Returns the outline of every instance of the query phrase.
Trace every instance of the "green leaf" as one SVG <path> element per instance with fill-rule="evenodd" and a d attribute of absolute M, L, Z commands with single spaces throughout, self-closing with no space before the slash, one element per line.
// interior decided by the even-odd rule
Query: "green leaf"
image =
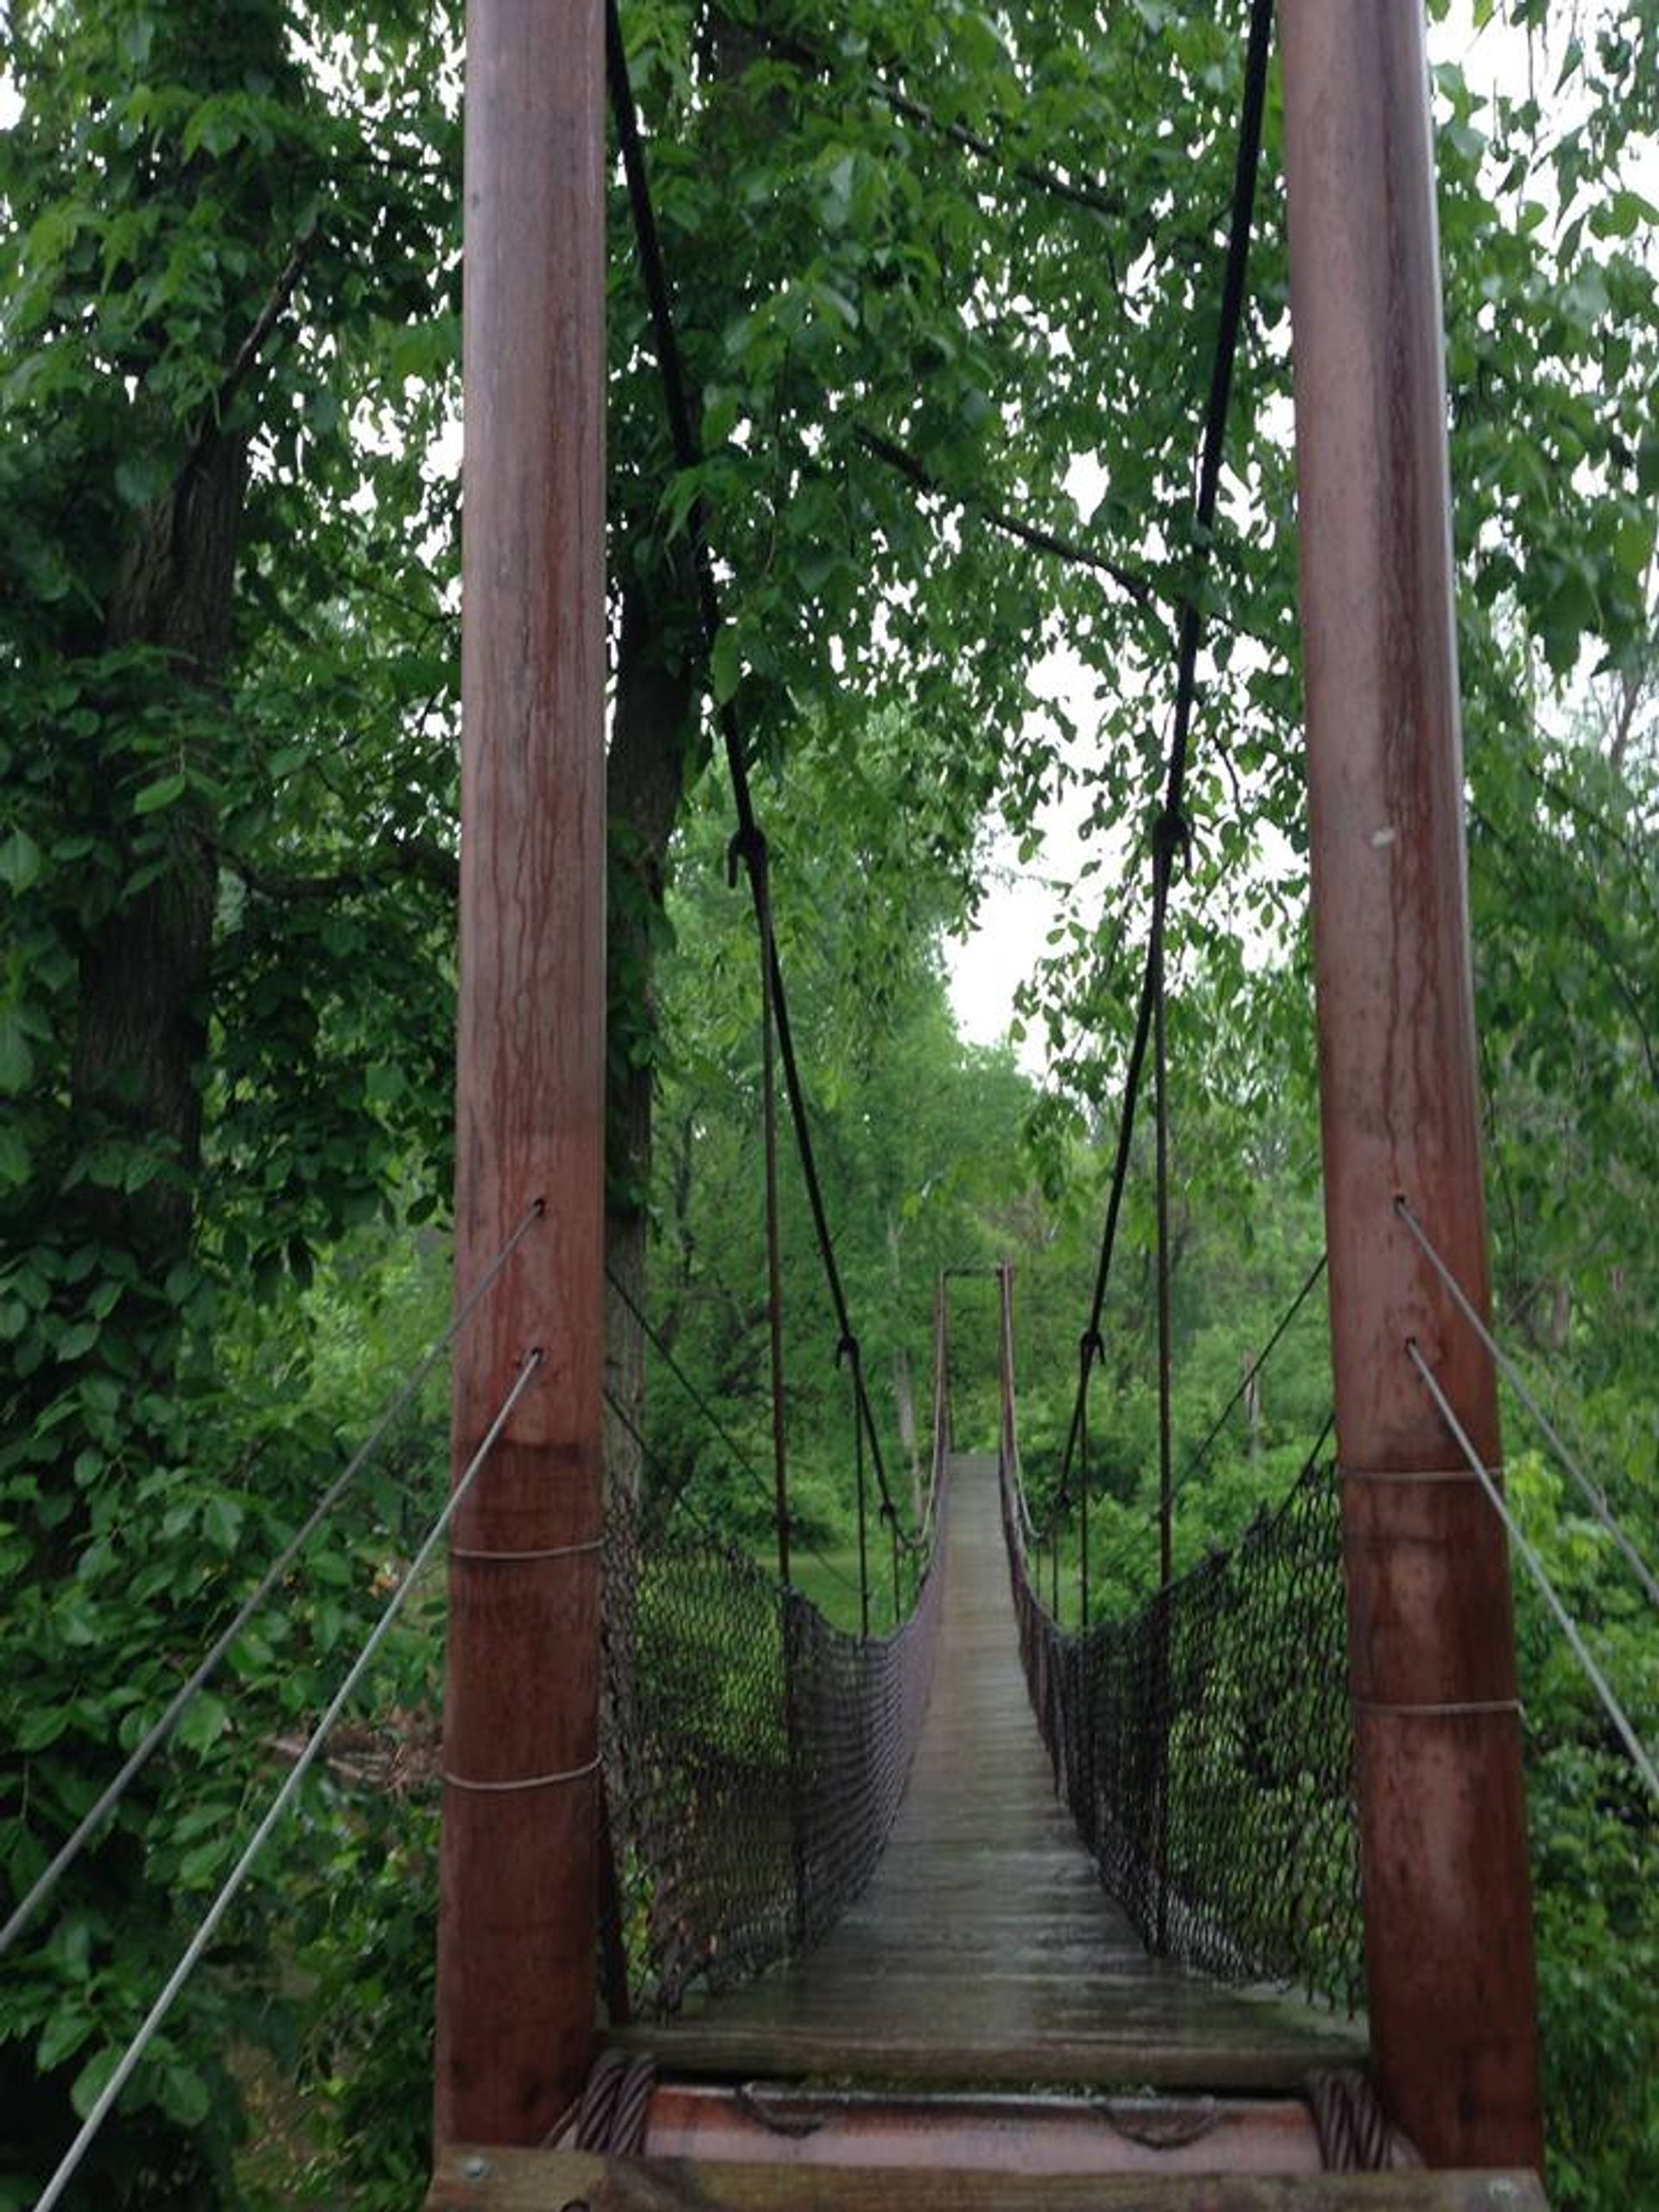
<path fill-rule="evenodd" d="M 26 892 L 38 880 L 41 871 L 42 859 L 39 848 L 25 831 L 17 827 L 0 845 L 0 879 L 15 893 Z"/>
<path fill-rule="evenodd" d="M 238 1501 L 225 1495 L 211 1497 L 203 1507 L 201 1519 L 204 1529 L 219 1548 L 228 1554 L 235 1551 L 245 1519 L 245 1508 Z"/>
<path fill-rule="evenodd" d="M 34 1071 L 34 1056 L 17 1012 L 15 1008 L 0 1009 L 0 1091 L 15 1093 L 22 1090 L 31 1080 Z"/>
<path fill-rule="evenodd" d="M 101 2094 L 119 2065 L 122 2054 L 118 2049 L 107 2046 L 97 2053 L 80 2070 L 71 2089 L 71 2103 L 75 2114 L 83 2120 L 87 2118 Z"/>
<path fill-rule="evenodd" d="M 27 1182 L 30 1170 L 30 1155 L 22 1135 L 14 1124 L 0 1125 L 0 1187 L 16 1188 Z"/>
<path fill-rule="evenodd" d="M 183 772 L 175 772 L 154 781 L 142 789 L 132 802 L 135 815 L 148 816 L 175 804 L 186 792 L 188 779 Z"/>
<path fill-rule="evenodd" d="M 377 1106 L 389 1105 L 401 1096 L 406 1090 L 406 1081 L 402 1070 L 394 1064 L 378 1064 L 369 1067 L 365 1074 L 365 1093 L 370 1104 Z"/>
<path fill-rule="evenodd" d="M 177 1739 L 187 1748 L 198 1751 L 207 1751 L 225 1733 L 229 1726 L 229 1713 L 223 1702 L 211 1694 L 203 1692 L 198 1695 L 187 1711 L 177 1730 Z"/>
<path fill-rule="evenodd" d="M 168 489 L 173 474 L 165 459 L 151 451 L 124 456 L 115 467 L 116 492 L 125 504 L 136 509 L 143 509 L 160 499 Z"/>
<path fill-rule="evenodd" d="M 50 2016 L 35 2047 L 35 2063 L 42 2072 L 50 2071 L 82 2046 L 95 2030 L 96 2021 L 78 2001 L 60 2006 Z"/>
<path fill-rule="evenodd" d="M 17 1749 L 27 1753 L 43 1749 L 58 1740 L 67 1731 L 73 1715 L 73 1707 L 67 1703 L 55 1706 L 36 1707 L 27 1711 L 16 1725 L 14 1733 Z"/>
<path fill-rule="evenodd" d="M 211 2109 L 211 2095 L 206 2082 L 200 2073 L 181 2063 L 169 2065 L 162 2072 L 158 2101 L 163 2112 L 181 2128 L 191 2129 L 200 2127 Z"/>

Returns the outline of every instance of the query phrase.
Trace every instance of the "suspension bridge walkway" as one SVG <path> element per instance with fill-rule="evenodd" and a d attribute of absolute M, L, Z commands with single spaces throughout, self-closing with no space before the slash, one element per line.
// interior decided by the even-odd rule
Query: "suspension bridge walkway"
<path fill-rule="evenodd" d="M 777 1972 L 632 2037 L 677 2072 L 719 2076 L 778 2075 L 858 2081 L 1164 2087 L 1212 2092 L 1300 2090 L 1311 2070 L 1363 2057 L 1363 2032 L 1278 1997 L 1234 1990 L 1148 1951 L 1127 1916 L 1106 1894 L 1063 1804 L 1033 1720 L 1010 1595 L 995 1456 L 959 1455 L 948 1461 L 943 1598 L 931 1692 L 905 1795 L 873 1879 L 823 1942 Z"/>
<path fill-rule="evenodd" d="M 612 1537 L 607 1755 L 613 1866 L 612 2018 L 581 2107 L 541 2151 L 451 2146 L 441 2152 L 428 2212 L 634 2212 L 795 2206 L 1140 2212 L 1542 2212 L 1535 2176 L 1426 2172 L 1367 2088 L 1365 2024 L 1340 1997 L 1357 1986 L 1357 1912 L 1346 1717 L 1307 1685 L 1341 1673 L 1337 1531 L 1332 1470 L 1311 1467 L 1280 1512 L 1262 1516 L 1236 1550 L 1160 1594 L 1141 1622 L 1065 1630 L 1038 1596 L 1039 1546 L 1022 1487 L 1014 1401 L 1011 1277 L 1001 1269 L 1001 1423 L 996 1452 L 950 1450 L 944 1285 L 937 1320 L 933 1479 L 909 1613 L 887 1638 L 843 1635 L 709 1530 L 623 1528 Z M 1297 1978 L 1338 2001 L 1302 2002 L 1286 1986 Z M 1262 1893 L 1298 1901 L 1288 1915 L 1255 1909 Z"/>

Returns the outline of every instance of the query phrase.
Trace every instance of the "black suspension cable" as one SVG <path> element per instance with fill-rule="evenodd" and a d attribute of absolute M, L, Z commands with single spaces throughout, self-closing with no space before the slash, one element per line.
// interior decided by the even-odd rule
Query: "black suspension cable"
<path fill-rule="evenodd" d="M 734 702 L 728 697 L 715 708 L 739 824 L 731 846 L 731 867 L 741 861 L 748 875 L 777 1033 L 778 1046 L 809 1205 L 842 1347 L 856 1342 L 827 1215 L 794 1046 L 767 888 L 766 842 L 755 814 L 741 733 Z M 607 35 L 609 86 L 635 231 L 641 275 L 647 296 L 677 467 L 685 472 L 698 466 L 702 453 L 689 404 L 667 276 L 654 213 L 615 0 L 607 0 Z M 705 653 L 711 666 L 722 620 L 703 503 L 699 495 L 691 505 L 687 519 Z M 861 1365 L 856 1368 L 859 1406 L 885 1518 L 898 1526 L 878 1433 Z"/>
<path fill-rule="evenodd" d="M 1172 1436 L 1173 1351 L 1168 1173 L 1167 1060 L 1163 931 L 1156 931 L 1156 970 L 1154 995 L 1154 1098 L 1155 1135 L 1155 1255 L 1158 1349 L 1158 1421 L 1160 1484 L 1159 1547 L 1160 1589 L 1167 1586 L 1173 1576 L 1173 1494 Z"/>
<path fill-rule="evenodd" d="M 1163 806 L 1153 836 L 1154 874 L 1152 924 L 1125 1085 L 1108 1209 L 1085 1341 L 1097 1341 L 1128 1169 L 1135 1109 L 1162 975 L 1164 925 L 1175 857 L 1189 838 L 1183 808 L 1203 616 L 1197 582 L 1183 600 L 1179 626 L 1176 700 Z M 1253 0 L 1224 284 L 1202 443 L 1195 511 L 1195 550 L 1201 569 L 1209 563 L 1234 368 L 1241 333 L 1255 196 L 1259 167 L 1273 15 L 1272 0 Z M 1090 1372 L 1086 1360 L 1071 1423 L 1056 1503 L 1066 1503 Z"/>

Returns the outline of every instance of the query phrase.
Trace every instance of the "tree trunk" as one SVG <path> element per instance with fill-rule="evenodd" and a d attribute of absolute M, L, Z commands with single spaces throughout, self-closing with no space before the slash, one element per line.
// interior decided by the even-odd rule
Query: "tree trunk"
<path fill-rule="evenodd" d="M 909 1459 L 914 1526 L 920 1527 L 924 1511 L 922 1478 L 918 1455 L 912 1377 L 908 1349 L 900 1342 L 893 1353 L 893 1387 L 898 1428 L 901 1448 Z M 890 1215 L 886 1226 L 894 1313 L 903 1313 L 903 1283 L 899 1230 Z"/>
<path fill-rule="evenodd" d="M 90 1192 L 91 1226 L 118 1237 L 137 1257 L 145 1279 L 158 1284 L 188 1249 L 201 1128 L 200 1070 L 207 1043 L 206 992 L 217 885 L 216 842 L 209 815 L 192 792 L 152 819 L 144 842 L 159 834 L 167 840 L 162 872 L 116 906 L 92 931 L 80 956 L 71 1081 L 75 1121 L 82 1133 L 102 1125 L 167 1158 L 167 1166 L 138 1192 Z M 205 440 L 171 489 L 149 509 L 120 564 L 105 622 L 109 645 L 157 647 L 173 658 L 168 689 L 209 692 L 220 682 L 228 652 L 238 533 L 247 470 L 244 440 L 214 435 Z M 140 864 L 133 826 L 124 809 L 108 826 L 129 874 Z M 178 760 L 157 763 L 158 774 L 188 764 L 185 746 Z"/>
<path fill-rule="evenodd" d="M 614 718 L 607 775 L 608 855 L 607 984 L 609 1006 L 607 1240 L 607 1270 L 606 1481 L 610 1501 L 636 1503 L 641 1489 L 645 1338 L 632 1306 L 645 1311 L 646 1240 L 652 1175 L 656 1015 L 652 971 L 666 888 L 668 849 L 682 803 L 696 721 L 696 671 L 665 644 L 665 626 L 651 594 L 636 582 L 624 588 Z"/>

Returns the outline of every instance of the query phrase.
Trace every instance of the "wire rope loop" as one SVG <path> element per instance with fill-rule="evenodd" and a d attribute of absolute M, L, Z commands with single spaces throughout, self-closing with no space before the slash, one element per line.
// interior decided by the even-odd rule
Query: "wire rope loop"
<path fill-rule="evenodd" d="M 603 1535 L 575 1543 L 553 1547 L 521 1549 L 493 1549 L 462 1547 L 452 1544 L 448 1548 L 449 1559 L 471 1563 L 540 1563 L 590 1556 L 603 1550 Z"/>
<path fill-rule="evenodd" d="M 486 1795 L 525 1793 L 571 1784 L 597 1774 L 601 1764 L 601 1755 L 597 1754 L 591 1760 L 578 1767 L 525 1777 L 494 1780 L 464 1777 L 444 1768 L 442 1778 L 446 1786 L 467 1793 Z"/>
<path fill-rule="evenodd" d="M 1655 1799 L 1659 1802 L 1659 1769 L 1589 1649 L 1582 1630 L 1556 1590 L 1543 1561 L 1518 1524 L 1491 1470 L 1488 1468 L 1415 1338 L 1407 1338 L 1404 1348 L 1446 1424 L 1465 1456 L 1566 1637 L 1584 1673 L 1624 1745 L 1640 1776 Z"/>

